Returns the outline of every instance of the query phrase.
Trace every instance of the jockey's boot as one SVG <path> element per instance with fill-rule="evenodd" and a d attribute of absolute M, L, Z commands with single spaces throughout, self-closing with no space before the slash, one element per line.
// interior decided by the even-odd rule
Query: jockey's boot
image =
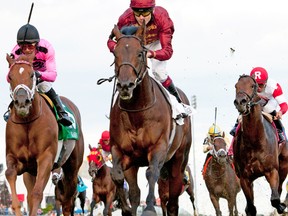
<path fill-rule="evenodd" d="M 163 82 L 162 83 L 163 87 L 165 87 L 171 95 L 175 96 L 178 102 L 182 104 L 184 108 L 185 112 L 178 115 L 177 115 L 176 119 L 181 118 L 185 118 L 189 116 L 192 112 L 192 110 L 189 105 L 184 104 L 180 96 L 178 91 L 171 78 L 168 76 L 166 80 Z"/>
<path fill-rule="evenodd" d="M 55 106 L 59 117 L 58 122 L 65 126 L 69 126 L 73 124 L 72 123 L 67 113 L 64 109 L 62 105 L 61 99 L 60 98 L 56 93 L 52 87 L 47 93 L 46 91 L 46 95 L 51 99 Z"/>
<path fill-rule="evenodd" d="M 239 123 L 238 122 L 238 118 L 237 120 L 231 131 L 230 132 L 230 136 L 231 134 L 234 138 L 236 134 L 236 130 Z"/>
<path fill-rule="evenodd" d="M 276 126 L 279 138 L 278 144 L 279 143 L 281 143 L 286 140 L 286 138 L 284 132 L 284 128 L 282 123 L 280 119 L 276 119 L 278 120 L 273 120 L 275 125 Z"/>

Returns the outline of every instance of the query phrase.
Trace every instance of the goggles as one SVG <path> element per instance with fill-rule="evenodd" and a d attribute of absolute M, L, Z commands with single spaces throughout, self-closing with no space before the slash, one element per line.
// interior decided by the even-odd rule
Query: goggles
<path fill-rule="evenodd" d="M 142 15 L 144 17 L 146 17 L 150 15 L 152 11 L 152 9 L 140 9 L 142 10 L 137 9 L 133 9 L 134 15 L 138 17 L 140 17 Z"/>
<path fill-rule="evenodd" d="M 22 51 L 23 50 L 29 49 L 30 50 L 35 49 L 36 45 L 36 43 L 22 43 L 24 44 L 19 44 L 19 45 Z"/>

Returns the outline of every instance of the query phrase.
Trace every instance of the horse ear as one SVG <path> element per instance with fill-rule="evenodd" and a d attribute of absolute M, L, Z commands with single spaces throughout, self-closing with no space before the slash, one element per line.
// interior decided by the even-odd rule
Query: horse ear
<path fill-rule="evenodd" d="M 112 39 L 115 35 L 117 41 L 122 35 L 117 25 L 114 25 L 114 27 L 110 36 L 111 37 L 112 35 Z"/>
<path fill-rule="evenodd" d="M 6 56 L 6 60 L 8 61 L 9 67 L 10 68 L 12 64 L 13 64 L 15 60 L 7 53 Z"/>
<path fill-rule="evenodd" d="M 144 20 L 142 24 L 140 27 L 139 27 L 135 35 L 136 36 L 141 39 L 142 43 L 145 44 L 146 44 L 145 37 L 146 29 L 146 25 Z"/>
<path fill-rule="evenodd" d="M 223 131 L 222 136 L 224 139 L 225 135 L 225 132 Z"/>
<path fill-rule="evenodd" d="M 91 152 L 92 148 L 92 147 L 89 143 L 89 148 Z"/>

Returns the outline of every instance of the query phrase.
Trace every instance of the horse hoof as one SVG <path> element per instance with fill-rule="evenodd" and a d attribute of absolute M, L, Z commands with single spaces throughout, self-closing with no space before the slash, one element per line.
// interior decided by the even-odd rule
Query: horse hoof
<path fill-rule="evenodd" d="M 152 210 L 144 210 L 141 216 L 157 216 L 156 212 Z"/>
<path fill-rule="evenodd" d="M 277 209 L 278 214 L 282 214 L 286 208 L 286 205 L 284 203 L 280 203 Z"/>

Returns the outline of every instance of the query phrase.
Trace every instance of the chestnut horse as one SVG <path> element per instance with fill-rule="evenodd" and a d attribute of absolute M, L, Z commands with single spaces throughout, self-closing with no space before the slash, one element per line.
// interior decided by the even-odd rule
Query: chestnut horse
<path fill-rule="evenodd" d="M 115 75 L 117 82 L 117 89 L 119 93 L 111 110 L 110 115 L 110 142 L 113 161 L 113 167 L 111 173 L 118 190 L 121 201 L 122 215 L 136 215 L 137 208 L 140 203 L 140 189 L 137 182 L 137 174 L 140 167 L 148 167 L 146 171 L 146 176 L 149 186 L 146 201 L 147 206 L 141 215 L 157 215 L 154 207 L 155 199 L 154 193 L 156 184 L 160 175 L 160 171 L 164 164 L 169 174 L 169 199 L 167 205 L 167 211 L 168 215 L 178 215 L 178 198 L 181 194 L 184 171 L 188 161 L 192 137 L 191 130 L 191 121 L 189 117 L 185 118 L 183 125 L 177 125 L 172 117 L 172 109 L 165 96 L 160 88 L 158 83 L 148 74 L 148 70 L 146 54 L 148 49 L 144 48 L 146 27 L 145 23 L 139 27 L 134 35 L 123 35 L 116 25 L 112 32 L 116 38 L 117 44 L 114 51 Z M 129 186 L 129 199 L 131 203 L 132 210 L 128 205 L 125 199 L 125 193 L 123 189 L 124 179 L 124 174 Z M 179 88 L 178 90 L 184 103 L 189 104 L 188 99 Z"/>
<path fill-rule="evenodd" d="M 166 170 L 162 168 L 160 177 L 158 180 L 158 191 L 160 199 L 162 211 L 162 215 L 165 216 L 167 215 L 167 210 L 166 206 L 169 199 L 169 190 L 168 186 L 169 186 L 167 177 L 168 175 L 169 174 L 163 170 Z M 186 191 L 191 201 L 194 212 L 193 215 L 191 212 L 191 215 L 198 216 L 197 211 L 194 201 L 195 203 L 194 188 L 194 183 L 190 167 L 187 164 L 185 172 L 188 172 L 189 179 L 186 185 L 184 182 L 183 182 L 181 195 L 182 194 Z"/>
<path fill-rule="evenodd" d="M 229 216 L 238 215 L 237 204 L 237 195 L 241 190 L 239 178 L 236 175 L 233 164 L 230 161 L 227 156 L 227 149 L 226 142 L 224 138 L 220 136 L 213 139 L 213 143 L 209 143 L 212 145 L 212 149 L 211 156 L 207 158 L 204 165 L 203 174 L 204 180 L 207 188 L 209 192 L 210 199 L 213 205 L 215 210 L 216 216 L 221 216 L 222 214 L 219 203 L 219 199 L 222 198 L 226 199 L 228 203 Z"/>
<path fill-rule="evenodd" d="M 89 168 L 88 170 L 89 174 L 92 178 L 92 183 L 93 193 L 90 216 L 94 215 L 93 214 L 93 210 L 95 205 L 101 201 L 105 202 L 104 203 L 105 208 L 103 210 L 103 215 L 105 216 L 109 215 L 110 216 L 112 215 L 112 204 L 116 197 L 116 187 L 112 179 L 110 174 L 111 168 L 105 164 L 104 158 L 103 157 L 99 149 L 95 148 L 93 148 L 89 144 L 90 154 L 87 158 L 88 158 Z"/>
<path fill-rule="evenodd" d="M 16 184 L 17 175 L 23 175 L 24 184 L 27 190 L 27 199 L 30 216 L 35 216 L 43 198 L 43 192 L 49 179 L 56 155 L 58 146 L 58 124 L 54 115 L 50 107 L 42 96 L 36 91 L 36 77 L 32 65 L 34 55 L 24 55 L 15 60 L 8 56 L 6 57 L 10 67 L 9 73 L 7 77 L 10 83 L 11 96 L 13 103 L 10 113 L 10 117 L 6 125 L 6 159 L 7 169 L 5 173 L 8 182 L 10 186 L 12 198 L 12 208 L 17 216 L 21 215 L 21 206 L 17 197 Z M 77 177 L 78 172 L 83 160 L 84 148 L 83 137 L 81 129 L 81 118 L 78 108 L 69 99 L 62 97 L 62 101 L 72 112 L 76 121 L 73 126 L 78 127 L 79 131 L 79 140 L 65 140 L 68 142 L 76 142 L 72 152 L 62 167 L 65 177 L 64 202 L 62 203 L 64 216 L 70 215 L 71 209 L 73 205 L 76 193 Z"/>
<path fill-rule="evenodd" d="M 287 176 L 288 168 L 288 149 L 287 142 L 279 146 L 276 128 L 269 120 L 262 115 L 262 111 L 260 103 L 261 100 L 257 93 L 258 85 L 253 77 L 246 75 L 241 75 L 235 86 L 236 90 L 236 97 L 234 101 L 235 106 L 242 117 L 242 120 L 239 131 L 236 135 L 233 145 L 233 149 L 236 172 L 240 179 L 241 186 L 246 198 L 247 204 L 245 210 L 247 215 L 256 215 L 257 211 L 254 205 L 253 181 L 264 175 L 271 188 L 271 198 L 270 196 L 271 205 L 276 208 L 279 214 L 283 213 L 286 207 L 284 203 L 281 203 L 280 198 L 282 190 L 282 184 Z"/>

